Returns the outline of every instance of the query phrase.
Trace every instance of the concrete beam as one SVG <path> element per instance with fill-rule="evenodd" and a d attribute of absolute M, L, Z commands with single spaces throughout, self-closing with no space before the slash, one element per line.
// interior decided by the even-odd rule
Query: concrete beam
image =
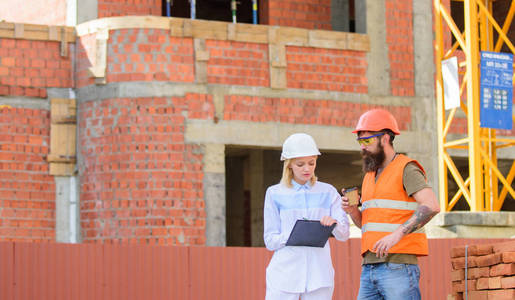
<path fill-rule="evenodd" d="M 436 216 L 435 216 L 433 221 L 435 225 L 442 226 L 464 225 L 483 226 L 506 226 L 515 227 L 515 212 L 508 211 L 494 212 L 472 212 L 459 211 L 453 212 L 440 213 Z"/>
<path fill-rule="evenodd" d="M 101 101 L 105 99 L 116 98 L 121 98 L 179 96 L 183 96 L 187 93 L 215 93 L 237 95 L 245 95 L 267 97 L 294 98 L 301 99 L 316 99 L 358 103 L 363 103 L 383 105 L 407 105 L 418 99 L 403 97 L 370 97 L 364 94 L 346 93 L 330 91 L 314 90 L 303 90 L 291 89 L 279 90 L 271 88 L 261 87 L 255 87 L 231 85 L 212 85 L 183 83 L 161 82 L 122 82 L 118 83 L 108 83 L 105 85 L 92 85 L 76 89 L 78 102 Z"/>
<path fill-rule="evenodd" d="M 208 20 L 200 20 L 182 19 L 152 16 L 126 16 L 122 17 L 104 18 L 81 24 L 76 27 L 76 32 L 80 36 L 97 32 L 99 30 L 115 30 L 131 28 L 143 28 L 162 29 L 169 30 L 171 35 L 182 37 L 190 37 L 202 39 L 227 40 L 231 40 L 245 42 L 303 46 L 321 48 L 362 51 L 369 51 L 369 39 L 367 35 L 353 33 L 322 30 L 313 30 L 301 28 L 261 25 L 234 24 L 223 22 Z M 315 32 L 318 35 L 323 35 L 325 39 L 313 39 L 309 37 Z"/>
<path fill-rule="evenodd" d="M 210 121 L 200 120 L 187 120 L 185 128 L 185 143 L 220 143 L 228 145 L 237 145 L 259 147 L 280 148 L 285 139 L 294 132 L 304 132 L 312 135 L 315 139 L 320 149 L 325 150 L 341 150 L 358 151 L 359 147 L 355 140 L 355 136 L 349 128 L 330 126 L 318 126 L 306 124 L 262 123 L 239 121 L 221 121 L 216 124 Z M 395 144 L 396 150 L 400 152 L 423 153 L 427 150 L 424 143 L 428 133 L 410 131 L 412 132 L 405 132 L 396 139 Z"/>
<path fill-rule="evenodd" d="M 427 236 L 431 238 L 515 238 L 515 212 L 501 211 L 503 212 L 477 212 L 457 211 L 455 212 L 442 212 L 437 215 L 425 226 Z"/>
<path fill-rule="evenodd" d="M 39 98 L 27 97 L 0 97 L 0 105 L 4 106 L 3 105 L 15 108 L 41 109 L 48 110 L 50 109 L 50 104 L 48 100 Z"/>
<path fill-rule="evenodd" d="M 74 89 L 70 88 L 47 88 L 47 98 L 49 99 L 53 98 L 57 98 L 74 99 L 76 96 Z"/>

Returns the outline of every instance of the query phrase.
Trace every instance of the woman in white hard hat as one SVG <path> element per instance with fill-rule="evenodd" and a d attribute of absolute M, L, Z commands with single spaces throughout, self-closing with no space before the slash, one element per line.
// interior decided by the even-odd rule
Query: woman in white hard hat
<path fill-rule="evenodd" d="M 280 183 L 269 187 L 266 192 L 264 210 L 264 240 L 266 248 L 275 252 L 266 270 L 266 300 L 299 300 L 328 300 L 332 299 L 334 284 L 334 271 L 331 258 L 329 242 L 323 248 L 300 246 L 285 246 L 288 238 L 296 221 L 300 219 L 319 220 L 322 225 L 329 226 L 336 224 L 332 232 L 336 239 L 343 241 L 347 240 L 349 236 L 349 226 L 346 214 L 342 209 L 340 203 L 341 198 L 337 191 L 332 185 L 318 181 L 314 173 L 317 158 L 320 153 L 314 140 L 310 135 L 303 133 L 297 133 L 288 137 L 283 144 L 281 158 L 284 162 L 282 179 Z"/>

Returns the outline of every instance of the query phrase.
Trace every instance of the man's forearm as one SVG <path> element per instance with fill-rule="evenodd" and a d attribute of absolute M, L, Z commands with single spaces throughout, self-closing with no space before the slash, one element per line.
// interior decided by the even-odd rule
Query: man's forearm
<path fill-rule="evenodd" d="M 362 225 L 362 215 L 360 210 L 359 209 L 355 209 L 357 210 L 351 213 L 349 213 L 349 214 L 352 220 L 357 227 L 361 229 Z"/>
<path fill-rule="evenodd" d="M 414 213 L 412 217 L 405 222 L 402 226 L 402 231 L 405 235 L 413 232 L 423 227 L 426 223 L 430 221 L 437 212 L 434 211 L 427 206 L 421 204 Z"/>

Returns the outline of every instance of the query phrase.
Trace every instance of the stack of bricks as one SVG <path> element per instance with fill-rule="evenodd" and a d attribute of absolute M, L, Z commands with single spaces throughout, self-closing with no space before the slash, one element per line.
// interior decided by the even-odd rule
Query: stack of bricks
<path fill-rule="evenodd" d="M 452 286 L 452 295 L 449 295 L 448 300 L 457 300 L 461 299 L 476 300 L 490 300 L 492 299 L 501 300 L 507 299 L 511 300 L 515 299 L 515 241 L 510 241 L 502 243 L 477 245 L 455 247 L 451 249 L 451 256 L 452 270 L 451 274 Z"/>

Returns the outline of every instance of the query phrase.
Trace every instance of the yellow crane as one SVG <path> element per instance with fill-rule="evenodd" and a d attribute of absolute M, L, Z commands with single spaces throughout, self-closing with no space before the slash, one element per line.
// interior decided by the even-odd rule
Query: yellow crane
<path fill-rule="evenodd" d="M 507 46 L 511 52 L 515 54 L 515 48 L 506 35 L 509 29 L 515 13 L 515 0 L 512 0 L 502 25 L 498 24 L 492 15 L 492 0 L 460 0 L 463 4 L 464 28 L 463 33 L 458 27 L 450 12 L 448 5 L 449 1 L 434 0 L 435 18 L 435 32 L 436 36 L 435 47 L 437 110 L 438 145 L 439 159 L 439 198 L 442 211 L 451 211 L 461 196 L 465 199 L 473 212 L 484 211 L 500 211 L 508 192 L 515 199 L 515 190 L 510 186 L 515 176 L 515 160 L 506 176 L 500 172 L 497 163 L 497 149 L 515 145 L 515 139 L 496 135 L 496 129 L 480 128 L 480 51 L 500 52 L 503 45 Z M 444 88 L 442 76 L 442 61 L 457 55 L 462 77 L 462 82 L 460 86 L 460 107 L 451 109 L 446 111 L 444 107 Z M 468 156 L 469 174 L 467 179 L 462 177 L 448 151 L 450 149 L 461 149 L 467 152 Z M 454 139 L 449 134 L 449 130 L 456 118 L 457 109 L 461 109 L 466 116 L 466 137 Z M 456 183 L 459 190 L 450 199 L 448 192 L 448 172 Z M 450 30 L 455 40 L 454 44 L 444 39 Z M 497 33 L 498 39 L 494 41 L 494 29 Z"/>

